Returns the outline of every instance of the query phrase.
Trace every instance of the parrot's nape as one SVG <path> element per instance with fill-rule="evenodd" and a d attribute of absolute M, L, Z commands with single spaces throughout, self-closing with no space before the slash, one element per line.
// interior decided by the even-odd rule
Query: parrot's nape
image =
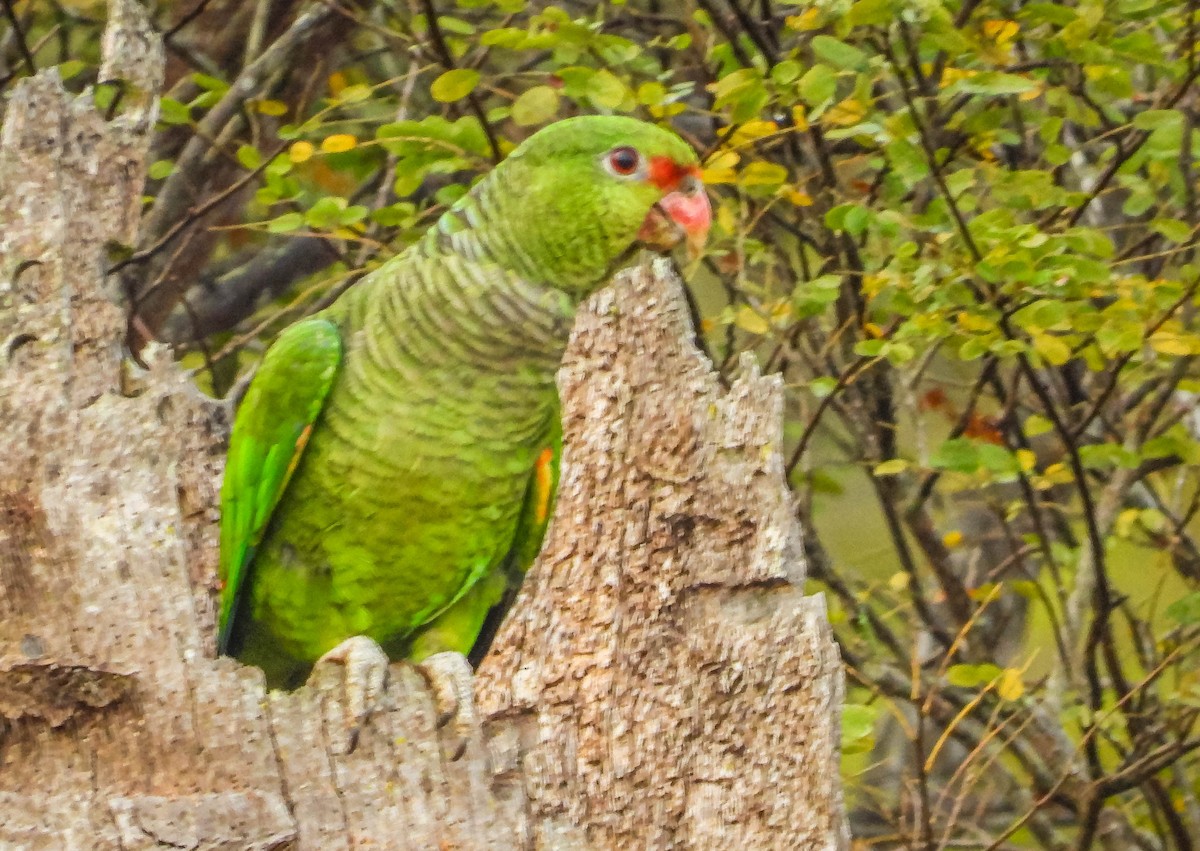
<path fill-rule="evenodd" d="M 438 220 L 422 239 L 369 275 L 329 307 L 285 330 L 266 354 L 236 414 L 221 497 L 219 652 L 263 668 L 269 687 L 295 688 L 323 655 L 346 662 L 347 639 L 362 635 L 378 643 L 390 658 L 419 660 L 445 649 L 470 654 L 492 609 L 510 596 L 539 549 L 554 505 L 561 440 L 555 378 L 578 305 L 642 245 L 663 252 L 684 241 L 695 252 L 707 233 L 711 214 L 693 149 L 670 131 L 630 118 L 592 116 L 563 120 L 531 136 Z"/>

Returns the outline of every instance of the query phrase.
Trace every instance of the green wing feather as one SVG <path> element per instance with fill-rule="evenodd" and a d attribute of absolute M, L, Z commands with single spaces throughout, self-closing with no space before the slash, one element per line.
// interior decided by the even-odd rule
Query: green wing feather
<path fill-rule="evenodd" d="M 237 629 L 248 597 L 248 578 L 256 549 L 302 455 L 309 436 L 335 380 L 343 354 L 338 328 L 328 320 L 315 318 L 300 322 L 284 331 L 267 352 L 239 408 L 231 437 L 221 495 L 220 575 L 224 583 L 219 616 L 218 653 L 236 654 L 241 637 Z"/>
<path fill-rule="evenodd" d="M 540 552 L 556 504 L 562 449 L 561 415 L 557 407 L 552 417 L 553 430 L 549 442 L 535 466 L 526 494 L 514 539 L 502 569 L 506 582 L 500 598 L 492 605 L 472 646 L 469 656 L 472 665 L 477 666 L 488 652 L 499 627 L 514 603 L 525 575 Z"/>

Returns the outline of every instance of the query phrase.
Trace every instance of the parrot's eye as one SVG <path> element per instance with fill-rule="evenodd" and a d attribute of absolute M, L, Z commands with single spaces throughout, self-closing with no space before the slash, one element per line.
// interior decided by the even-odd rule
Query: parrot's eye
<path fill-rule="evenodd" d="M 623 146 L 614 149 L 607 154 L 605 162 L 609 170 L 614 174 L 620 176 L 631 176 L 637 172 L 641 164 L 641 156 L 633 147 Z"/>

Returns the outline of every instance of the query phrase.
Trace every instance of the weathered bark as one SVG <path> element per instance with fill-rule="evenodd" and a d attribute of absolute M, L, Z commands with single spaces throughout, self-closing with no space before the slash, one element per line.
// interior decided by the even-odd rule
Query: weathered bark
<path fill-rule="evenodd" d="M 551 536 L 478 676 L 480 712 L 507 725 L 492 741 L 500 764 L 524 768 L 526 831 L 539 838 L 546 818 L 582 825 L 600 848 L 833 849 L 842 841 L 841 798 L 837 786 L 841 669 L 821 598 L 804 596 L 801 541 L 784 481 L 781 448 L 782 388 L 778 377 L 762 378 L 746 354 L 741 375 L 726 393 L 694 344 L 684 301 L 666 260 L 632 272 L 593 299 L 580 317 L 559 382 L 564 401 L 564 472 Z"/>
<path fill-rule="evenodd" d="M 563 383 L 569 443 L 558 519 L 547 550 L 480 676 L 481 710 L 462 751 L 437 724 L 425 679 L 409 665 L 393 665 L 387 698 L 351 755 L 343 752 L 340 671 L 322 668 L 314 682 L 293 694 L 264 693 L 259 672 L 212 656 L 216 497 L 227 420 L 223 408 L 201 398 L 161 351 L 135 381 L 122 372 L 123 313 L 104 286 L 107 242 L 133 243 L 154 104 L 146 98 L 109 124 L 46 75 L 24 82 L 11 97 L 0 147 L 0 658 L 0 847 L 39 849 L 444 848 L 836 848 L 844 839 L 836 768 L 840 673 L 819 600 L 800 595 L 801 559 L 779 463 L 779 389 L 775 381 L 747 376 L 724 394 L 687 339 L 676 281 L 664 270 L 627 277 L 584 310 Z M 123 77 L 152 92 L 161 71 L 162 53 L 134 0 L 114 0 L 104 77 Z"/>

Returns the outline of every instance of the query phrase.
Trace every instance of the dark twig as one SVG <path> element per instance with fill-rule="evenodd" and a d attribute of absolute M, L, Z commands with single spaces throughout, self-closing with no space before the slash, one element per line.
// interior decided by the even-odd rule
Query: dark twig
<path fill-rule="evenodd" d="M 426 17 L 429 36 L 439 61 L 447 71 L 456 68 L 455 60 L 443 36 L 432 0 L 421 0 L 421 5 Z M 493 160 L 496 164 L 503 158 L 496 135 L 476 94 L 472 92 L 467 97 L 468 105 L 478 121 L 487 139 Z"/>
<path fill-rule="evenodd" d="M 2 0 L 5 14 L 8 19 L 23 60 L 30 74 L 36 73 L 33 56 L 27 44 L 24 32 L 12 6 L 12 0 Z"/>

